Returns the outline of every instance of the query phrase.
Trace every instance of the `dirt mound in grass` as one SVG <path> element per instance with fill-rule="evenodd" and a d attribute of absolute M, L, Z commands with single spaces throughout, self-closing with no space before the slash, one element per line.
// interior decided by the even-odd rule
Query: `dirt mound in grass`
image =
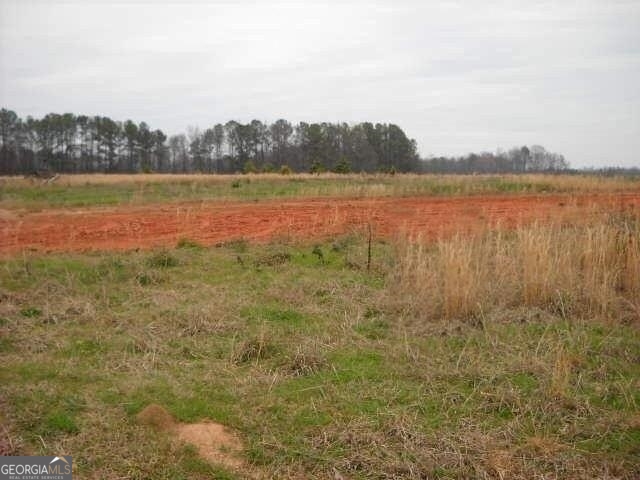
<path fill-rule="evenodd" d="M 242 441 L 237 434 L 225 426 L 217 423 L 208 421 L 190 424 L 177 422 L 164 408 L 156 404 L 150 404 L 137 415 L 138 422 L 151 427 L 158 431 L 163 431 L 173 434 L 180 440 L 196 447 L 200 456 L 210 462 L 236 470 L 245 468 L 240 455 L 243 449 Z"/>
<path fill-rule="evenodd" d="M 243 461 L 237 456 L 243 451 L 243 446 L 238 436 L 223 425 L 212 422 L 203 422 L 191 424 L 180 424 L 175 427 L 178 436 L 182 441 L 196 446 L 200 455 L 207 460 L 214 463 L 237 469 L 243 467 Z"/>

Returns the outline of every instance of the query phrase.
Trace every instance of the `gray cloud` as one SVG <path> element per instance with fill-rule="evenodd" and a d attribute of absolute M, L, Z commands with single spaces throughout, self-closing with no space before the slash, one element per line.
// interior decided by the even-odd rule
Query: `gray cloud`
<path fill-rule="evenodd" d="M 184 131 L 188 125 L 206 126 L 231 119 L 272 121 L 281 117 L 296 121 L 377 121 L 398 123 L 418 142 L 422 154 L 455 154 L 535 143 L 565 154 L 574 166 L 612 164 L 639 165 L 640 137 L 640 1 L 537 2 L 533 1 L 395 1 L 326 0 L 322 2 L 282 1 L 82 1 L 52 1 L 4 0 L 0 5 L 0 103 L 24 116 L 69 111 L 145 121 L 170 133 Z"/>

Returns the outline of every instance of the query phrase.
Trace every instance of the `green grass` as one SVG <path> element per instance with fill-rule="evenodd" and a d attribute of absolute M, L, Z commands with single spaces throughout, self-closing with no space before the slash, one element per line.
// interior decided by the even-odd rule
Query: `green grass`
<path fill-rule="evenodd" d="M 372 271 L 366 272 L 366 240 L 347 236 L 319 245 L 275 244 L 256 247 L 242 243 L 207 249 L 184 241 L 177 249 L 151 252 L 72 254 L 22 257 L 0 261 L 0 400 L 2 417 L 18 454 L 53 454 L 56 447 L 73 456 L 79 478 L 250 478 L 250 470 L 269 478 L 332 478 L 334 469 L 350 479 L 416 478 L 555 478 L 598 478 L 614 471 L 617 479 L 638 477 L 640 399 L 640 332 L 636 324 L 623 324 L 604 318 L 563 316 L 550 309 L 516 307 L 488 312 L 480 323 L 475 317 L 428 321 L 389 298 L 395 254 L 391 245 L 375 243 Z M 247 472 L 234 472 L 203 461 L 194 449 L 136 423 L 135 415 L 151 403 L 161 404 L 181 423 L 211 419 L 235 429 L 244 440 Z"/>

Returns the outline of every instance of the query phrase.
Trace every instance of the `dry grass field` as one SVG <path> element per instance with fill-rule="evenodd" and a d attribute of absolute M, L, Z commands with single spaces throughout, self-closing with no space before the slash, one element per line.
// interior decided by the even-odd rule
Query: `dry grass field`
<path fill-rule="evenodd" d="M 272 199 L 303 198 L 428 196 L 559 193 L 563 194 L 640 192 L 640 179 L 632 177 L 606 177 L 594 175 L 426 175 L 404 174 L 393 175 L 337 174 L 325 173 L 320 175 L 304 174 L 281 175 L 277 174 L 250 174 L 246 175 L 152 174 L 121 175 L 117 174 L 61 175 L 52 183 L 36 179 L 17 177 L 0 177 L 0 209 L 7 208 L 35 209 L 57 207 L 81 207 L 101 205 L 132 205 L 173 202 L 217 200 L 233 200 L 256 201 Z"/>
<path fill-rule="evenodd" d="M 479 218 L 488 228 L 465 229 L 438 236 L 422 235 L 419 229 L 376 229 L 376 208 L 365 219 L 320 237 L 275 235 L 257 242 L 241 237 L 206 245 L 188 234 L 158 248 L 41 251 L 15 250 L 0 259 L 0 454 L 71 454 L 77 479 L 270 479 L 532 479 L 634 479 L 640 477 L 640 216 L 637 203 L 586 205 L 570 198 L 638 194 L 639 180 L 588 177 L 386 177 L 346 176 L 260 177 L 62 177 L 46 187 L 21 179 L 2 179 L 0 206 L 12 219 L 47 214 L 48 209 L 91 212 L 106 208 L 190 201 L 258 205 L 280 199 L 352 197 L 443 198 L 470 196 L 469 206 L 488 195 L 516 199 L 559 195 L 572 206 L 572 215 L 554 215 L 506 224 Z"/>

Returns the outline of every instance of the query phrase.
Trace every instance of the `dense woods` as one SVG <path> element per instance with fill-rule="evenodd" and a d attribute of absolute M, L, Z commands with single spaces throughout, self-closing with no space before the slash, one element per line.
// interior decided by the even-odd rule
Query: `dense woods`
<path fill-rule="evenodd" d="M 465 157 L 419 159 L 417 145 L 398 125 L 365 122 L 353 125 L 345 123 L 292 123 L 282 118 L 270 124 L 255 119 L 245 124 L 232 120 L 203 129 L 192 127 L 185 133 L 168 136 L 144 122 L 115 121 L 107 117 L 51 113 L 39 119 L 28 117 L 22 120 L 15 112 L 3 108 L 0 112 L 0 174 L 27 174 L 35 172 L 85 173 L 94 172 L 160 172 L 185 173 L 189 172 L 220 173 L 289 171 L 318 173 L 326 170 L 338 173 L 364 172 L 488 173 L 561 170 L 569 167 L 563 156 L 549 152 L 540 146 L 514 148 L 506 152 L 471 154 Z"/>

